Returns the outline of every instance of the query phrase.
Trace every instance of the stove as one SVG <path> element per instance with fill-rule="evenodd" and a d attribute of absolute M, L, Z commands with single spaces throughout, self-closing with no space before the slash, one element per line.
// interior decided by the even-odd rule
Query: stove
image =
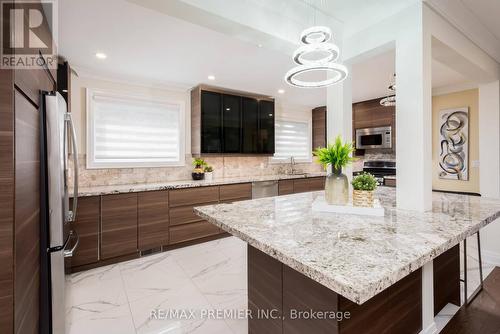
<path fill-rule="evenodd" d="M 375 160 L 373 161 L 364 161 L 363 171 L 374 175 L 380 185 L 384 185 L 384 176 L 396 176 L 396 162 L 392 161 Z"/>

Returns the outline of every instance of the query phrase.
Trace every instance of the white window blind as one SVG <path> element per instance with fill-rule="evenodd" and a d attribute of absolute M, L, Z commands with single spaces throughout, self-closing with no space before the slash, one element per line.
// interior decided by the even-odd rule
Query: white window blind
<path fill-rule="evenodd" d="M 311 132 L 309 122 L 305 122 L 282 120 L 276 120 L 275 127 L 275 152 L 273 160 L 287 160 L 291 157 L 298 161 L 311 161 L 312 156 L 311 149 Z"/>
<path fill-rule="evenodd" d="M 89 90 L 87 98 L 87 127 L 88 131 L 87 140 L 87 164 L 89 168 L 103 168 L 150 167 L 180 165 L 184 164 L 183 140 L 184 128 L 183 116 L 184 112 L 184 103 L 179 101 L 155 101 L 147 99 L 129 97 Z"/>

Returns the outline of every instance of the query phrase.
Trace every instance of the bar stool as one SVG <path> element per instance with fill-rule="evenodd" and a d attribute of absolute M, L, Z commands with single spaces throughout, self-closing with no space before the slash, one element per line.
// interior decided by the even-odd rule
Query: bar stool
<path fill-rule="evenodd" d="M 483 290 L 483 279 L 482 260 L 481 253 L 480 238 L 480 234 L 479 229 L 476 233 L 477 237 L 478 253 L 479 271 L 480 275 L 480 284 L 478 288 L 474 291 L 470 298 L 468 298 L 468 294 L 467 271 L 467 238 L 464 239 L 463 244 L 464 248 L 463 252 L 464 260 L 464 279 L 460 281 L 464 282 L 464 302 L 465 300 L 464 306 L 468 306 L 478 294 L 480 292 Z"/>

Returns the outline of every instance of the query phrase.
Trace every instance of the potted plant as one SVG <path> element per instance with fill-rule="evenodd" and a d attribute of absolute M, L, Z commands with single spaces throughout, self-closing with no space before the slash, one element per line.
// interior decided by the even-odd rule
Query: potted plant
<path fill-rule="evenodd" d="M 352 182 L 353 190 L 353 205 L 363 207 L 372 207 L 374 202 L 374 192 L 377 187 L 377 181 L 373 175 L 369 173 L 362 173 L 353 178 Z"/>
<path fill-rule="evenodd" d="M 317 148 L 313 153 L 316 157 L 318 163 L 322 164 L 327 171 L 327 175 L 325 185 L 325 197 L 328 204 L 343 205 L 347 204 L 349 197 L 349 183 L 346 175 L 342 173 L 342 168 L 346 166 L 355 160 L 352 156 L 354 149 L 352 143 L 347 142 L 343 142 L 341 136 L 337 136 L 333 144 L 329 144 L 324 148 Z"/>
<path fill-rule="evenodd" d="M 213 167 L 207 164 L 204 168 L 205 178 L 205 180 L 210 181 L 214 180 L 213 179 Z"/>
<path fill-rule="evenodd" d="M 204 179 L 204 167 L 208 164 L 201 158 L 194 158 L 193 161 L 194 171 L 193 169 L 192 176 L 193 180 L 200 180 Z"/>

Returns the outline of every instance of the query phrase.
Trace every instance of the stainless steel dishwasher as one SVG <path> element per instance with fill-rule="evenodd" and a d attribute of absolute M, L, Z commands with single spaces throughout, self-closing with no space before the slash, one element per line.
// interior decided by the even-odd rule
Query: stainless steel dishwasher
<path fill-rule="evenodd" d="M 252 182 L 252 199 L 262 198 L 267 197 L 278 196 L 278 181 L 259 181 L 257 182 Z"/>

